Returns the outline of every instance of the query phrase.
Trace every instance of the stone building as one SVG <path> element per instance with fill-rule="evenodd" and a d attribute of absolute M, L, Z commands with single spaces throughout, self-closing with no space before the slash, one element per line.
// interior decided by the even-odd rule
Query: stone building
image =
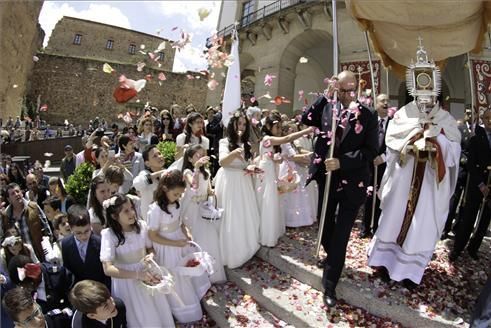
<path fill-rule="evenodd" d="M 89 120 L 97 117 L 104 118 L 110 122 L 122 122 L 118 117 L 119 113 L 138 112 L 147 103 L 160 109 L 168 108 L 175 103 L 182 105 L 193 103 L 199 109 L 205 109 L 206 89 L 206 80 L 200 79 L 189 79 L 186 73 L 179 73 L 165 72 L 166 81 L 159 81 L 157 77 L 162 71 L 144 66 L 142 72 L 137 72 L 134 64 L 122 64 L 96 60 L 45 54 L 39 54 L 39 60 L 34 69 L 30 91 L 27 98 L 34 104 L 39 97 L 41 103 L 48 105 L 48 111 L 41 113 L 42 118 L 53 124 L 62 124 L 66 118 L 72 123 L 86 125 Z M 118 104 L 113 98 L 113 93 L 118 84 L 118 75 L 123 73 L 130 78 L 139 79 L 149 75 L 152 77 L 134 99 L 125 104 Z M 118 74 L 104 74 L 102 67 L 105 62 L 108 62 Z"/>
<path fill-rule="evenodd" d="M 119 113 L 138 112 L 147 103 L 160 109 L 167 108 L 174 103 L 185 105 L 192 103 L 199 109 L 205 109 L 206 89 L 206 81 L 202 79 L 199 73 L 171 73 L 175 52 L 168 40 L 140 32 L 81 19 L 64 16 L 57 24 L 43 53 L 38 54 L 39 59 L 34 68 L 31 86 L 27 98 L 30 104 L 46 104 L 49 111 L 41 113 L 42 118 L 53 124 L 62 124 L 66 118 L 72 123 L 86 125 L 89 120 L 98 116 L 112 122 L 117 122 Z M 118 84 L 118 76 L 123 73 L 127 78 L 136 80 L 146 78 L 147 83 L 144 89 L 139 92 L 137 97 L 124 104 L 118 104 L 113 97 L 113 93 Z M 112 75 L 103 72 L 103 63 L 108 63 L 115 71 Z M 155 51 L 162 42 L 166 43 L 166 48 Z M 144 67 L 138 71 L 136 63 L 146 63 Z M 166 76 L 166 80 L 160 81 L 157 76 L 162 73 Z M 150 58 L 148 52 L 160 57 Z"/>
<path fill-rule="evenodd" d="M 0 1 L 0 27 L 1 31 L 0 44 L 2 51 L 0 66 L 0 117 L 5 121 L 10 116 L 14 117 L 20 115 L 25 93 L 28 88 L 28 83 L 34 63 L 33 57 L 42 46 L 44 37 L 44 33 L 37 21 L 44 1 L 13 1 Z"/>
<path fill-rule="evenodd" d="M 238 27 L 240 46 L 239 51 L 243 97 L 247 97 L 251 92 L 258 99 L 261 107 L 277 108 L 287 114 L 303 107 L 305 99 L 299 98 L 299 91 L 303 91 L 308 100 L 312 101 L 317 96 L 308 94 L 325 89 L 324 78 L 332 76 L 333 68 L 331 1 L 313 0 L 243 0 L 241 1 L 222 1 L 217 29 L 219 36 L 224 36 L 228 40 L 235 23 L 238 22 Z M 341 69 L 347 68 L 361 74 L 362 78 L 370 83 L 367 49 L 363 33 L 347 11 L 344 1 L 338 1 L 338 16 L 339 60 Z M 449 58 L 443 73 L 442 92 L 447 106 L 456 117 L 463 117 L 464 106 L 469 106 L 471 102 L 469 73 L 466 67 L 467 59 L 465 55 Z M 405 86 L 405 82 L 390 71 L 386 71 L 377 56 L 373 54 L 379 92 L 389 93 L 391 105 L 401 106 L 409 101 Z M 483 53 L 471 57 L 473 65 L 478 64 L 481 70 L 489 68 L 491 56 L 489 40 L 485 40 L 485 47 Z M 284 96 L 292 102 L 275 106 L 270 99 L 262 96 L 269 93 L 271 97 Z M 221 90 L 208 91 L 207 101 L 211 103 L 219 101 Z M 476 90 L 488 88 L 491 81 L 483 82 L 480 88 L 477 84 L 479 79 L 486 76 L 475 71 Z M 265 86 L 263 82 L 267 73 L 276 76 L 271 86 Z M 223 75 L 215 74 L 221 87 L 225 84 Z M 476 98 L 482 97 L 479 93 Z"/>
<path fill-rule="evenodd" d="M 115 63 L 132 64 L 142 62 L 144 58 L 140 51 L 150 52 L 155 56 L 159 58 L 158 61 L 150 60 L 145 61 L 148 66 L 168 71 L 172 70 L 175 53 L 175 49 L 171 47 L 169 40 L 142 32 L 127 29 L 106 24 L 82 19 L 64 16 L 56 25 L 50 37 L 49 42 L 44 52 L 48 54 L 70 57 L 89 59 L 102 60 Z M 156 51 L 164 41 L 166 48 Z"/>

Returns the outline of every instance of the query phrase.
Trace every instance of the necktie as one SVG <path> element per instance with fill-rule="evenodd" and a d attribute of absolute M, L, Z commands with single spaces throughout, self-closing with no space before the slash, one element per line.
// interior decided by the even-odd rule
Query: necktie
<path fill-rule="evenodd" d="M 344 109 L 340 116 L 338 126 L 336 130 L 336 147 L 339 147 L 340 142 L 344 132 L 348 124 L 348 115 L 349 111 Z"/>
<path fill-rule="evenodd" d="M 384 125 L 385 121 L 386 120 L 383 119 L 379 120 L 378 133 L 379 133 L 378 138 L 379 143 L 379 147 L 381 147 L 384 141 L 385 136 L 385 132 Z"/>
<path fill-rule="evenodd" d="M 79 253 L 81 258 L 83 262 L 85 262 L 86 252 L 85 243 L 80 243 L 79 246 Z"/>

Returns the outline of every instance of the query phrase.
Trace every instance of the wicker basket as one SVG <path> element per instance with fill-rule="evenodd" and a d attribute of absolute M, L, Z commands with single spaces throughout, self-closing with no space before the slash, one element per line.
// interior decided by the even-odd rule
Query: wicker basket
<path fill-rule="evenodd" d="M 213 265 L 215 261 L 207 252 L 204 252 L 198 244 L 192 241 L 188 241 L 191 245 L 196 247 L 199 251 L 188 254 L 180 260 L 178 265 L 175 269 L 176 273 L 183 276 L 195 277 L 200 276 L 206 273 L 210 275 L 214 273 Z M 185 265 L 191 260 L 195 260 L 199 261 L 199 264 L 193 267 L 189 267 Z"/>
<path fill-rule="evenodd" d="M 154 275 L 161 277 L 160 283 L 153 285 L 149 285 L 142 281 L 140 281 L 141 286 L 146 290 L 153 296 L 156 292 L 166 294 L 174 293 L 174 280 L 172 274 L 164 267 L 159 265 L 152 259 L 144 263 L 145 271 L 147 271 Z"/>

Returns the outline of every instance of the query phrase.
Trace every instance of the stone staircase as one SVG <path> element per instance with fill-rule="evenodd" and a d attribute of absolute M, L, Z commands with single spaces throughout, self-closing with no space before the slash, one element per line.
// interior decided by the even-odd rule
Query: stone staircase
<path fill-rule="evenodd" d="M 469 320 L 469 312 L 486 278 L 485 269 L 489 262 L 490 254 L 481 254 L 481 261 L 477 263 L 466 259 L 456 268 L 446 262 L 448 244 L 439 243 L 433 260 L 430 264 L 421 286 L 411 292 L 394 282 L 383 283 L 366 264 L 366 247 L 369 241 L 358 239 L 356 229 L 353 233 L 348 249 L 345 270 L 337 288 L 338 304 L 333 308 L 327 308 L 322 301 L 321 270 L 316 267 L 313 255 L 317 226 L 288 231 L 275 248 L 262 247 L 253 259 L 240 268 L 227 271 L 229 282 L 224 285 L 214 286 L 205 298 L 204 305 L 209 316 L 221 327 L 429 327 L 466 327 Z M 481 249 L 491 249 L 487 239 Z"/>

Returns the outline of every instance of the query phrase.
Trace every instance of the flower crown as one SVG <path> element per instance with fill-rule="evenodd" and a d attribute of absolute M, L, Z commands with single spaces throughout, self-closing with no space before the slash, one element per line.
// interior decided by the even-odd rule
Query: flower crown
<path fill-rule="evenodd" d="M 104 209 L 106 209 L 110 206 L 114 206 L 116 202 L 117 198 L 116 196 L 112 196 L 112 197 L 104 201 L 102 205 Z"/>

